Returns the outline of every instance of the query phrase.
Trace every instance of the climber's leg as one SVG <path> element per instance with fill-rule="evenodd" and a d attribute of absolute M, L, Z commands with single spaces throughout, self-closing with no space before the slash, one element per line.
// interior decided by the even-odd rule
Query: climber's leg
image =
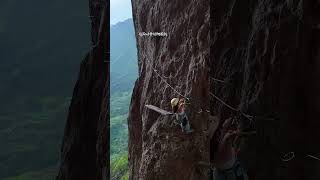
<path fill-rule="evenodd" d="M 193 131 L 190 127 L 190 126 L 187 115 L 185 112 L 181 112 L 183 113 L 176 114 L 176 119 L 180 124 L 182 131 L 183 132 L 188 134 L 189 133 L 193 132 Z"/>
<path fill-rule="evenodd" d="M 180 124 L 182 131 L 182 132 L 186 132 L 186 127 L 185 129 L 187 122 L 187 118 L 185 117 L 187 116 L 183 117 L 183 119 L 182 119 Z"/>
<path fill-rule="evenodd" d="M 189 133 L 193 132 L 193 131 L 190 127 L 190 125 L 188 119 L 186 115 L 185 114 L 182 120 L 180 126 L 181 124 L 182 131 L 188 134 Z"/>

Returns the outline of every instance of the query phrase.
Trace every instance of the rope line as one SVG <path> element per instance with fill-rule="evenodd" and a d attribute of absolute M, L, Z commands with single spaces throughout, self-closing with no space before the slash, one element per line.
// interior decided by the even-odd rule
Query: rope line
<path fill-rule="evenodd" d="M 228 107 L 230 109 L 236 112 L 239 112 L 250 121 L 252 121 L 253 116 L 246 114 L 241 111 L 240 110 L 233 107 L 229 105 L 217 96 L 214 94 L 210 92 L 209 94 L 219 101 L 224 105 Z M 183 97 L 189 100 L 189 98 L 187 98 L 187 97 L 183 95 L 168 83 L 158 72 L 151 64 L 148 58 L 147 60 L 150 64 L 152 69 L 156 74 L 156 75 L 160 77 L 163 82 L 168 86 L 176 93 L 182 97 Z M 224 81 L 219 79 L 213 78 L 212 77 L 210 78 L 218 82 L 226 82 Z"/>
<path fill-rule="evenodd" d="M 316 160 L 320 161 L 320 158 L 312 155 L 307 154 L 309 155 L 306 156 Z"/>
<path fill-rule="evenodd" d="M 182 97 L 188 99 L 190 98 L 188 98 L 183 95 L 168 83 L 165 79 L 165 78 L 162 77 L 152 65 L 148 59 L 148 61 L 150 64 L 152 69 L 157 75 L 158 76 L 159 76 L 164 83 L 168 86 L 176 93 Z"/>
<path fill-rule="evenodd" d="M 268 118 L 259 116 L 254 116 L 247 114 L 243 112 L 239 109 L 237 109 L 228 104 L 221 99 L 219 97 L 212 93 L 209 93 L 209 94 L 220 102 L 227 107 L 232 110 L 236 112 L 240 113 L 246 118 L 251 121 L 253 121 L 253 118 L 256 118 L 267 121 L 273 121 L 276 119 L 272 118 Z"/>
<path fill-rule="evenodd" d="M 285 162 L 287 162 L 293 160 L 295 157 L 295 153 L 294 152 L 290 152 L 281 157 L 281 160 Z M 319 161 L 320 161 L 320 158 L 309 154 L 308 154 L 305 156 Z"/>
<path fill-rule="evenodd" d="M 285 162 L 291 161 L 291 160 L 295 158 L 295 153 L 294 152 L 290 152 L 281 157 L 281 160 Z"/>
<path fill-rule="evenodd" d="M 252 119 L 254 117 L 243 112 L 239 109 L 237 109 L 228 104 L 221 99 L 217 96 L 214 94 L 210 92 L 209 94 L 212 96 L 224 105 L 230 109 L 236 112 L 240 113 L 251 122 L 252 122 Z"/>
<path fill-rule="evenodd" d="M 156 74 L 160 77 L 162 81 L 166 84 L 175 92 L 179 95 L 185 98 L 188 98 L 186 97 L 179 92 L 168 83 L 157 71 L 157 70 L 152 67 L 154 66 L 151 66 L 151 67 Z"/>
<path fill-rule="evenodd" d="M 209 77 L 214 81 L 222 83 L 227 83 L 223 80 L 217 79 L 212 77 Z"/>
<path fill-rule="evenodd" d="M 210 92 L 209 94 L 219 101 L 224 105 L 226 106 L 230 109 L 236 112 L 239 112 L 239 110 L 229 105 L 221 99 L 214 94 Z"/>

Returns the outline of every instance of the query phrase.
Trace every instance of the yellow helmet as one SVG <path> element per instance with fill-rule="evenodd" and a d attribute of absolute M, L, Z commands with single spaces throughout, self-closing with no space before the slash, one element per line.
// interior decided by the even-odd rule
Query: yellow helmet
<path fill-rule="evenodd" d="M 171 101 L 171 107 L 173 108 L 178 105 L 179 101 L 179 98 L 173 98 Z"/>

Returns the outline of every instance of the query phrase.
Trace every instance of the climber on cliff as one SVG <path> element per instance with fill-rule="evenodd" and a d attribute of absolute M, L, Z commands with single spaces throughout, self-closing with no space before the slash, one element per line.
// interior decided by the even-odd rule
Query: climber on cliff
<path fill-rule="evenodd" d="M 224 121 L 222 128 L 220 141 L 218 144 L 217 149 L 214 156 L 214 160 L 213 163 L 215 168 L 214 175 L 214 179 L 217 180 L 248 180 L 248 177 L 243 167 L 237 158 L 237 155 L 240 150 L 240 147 L 236 147 L 236 144 L 239 139 L 239 135 L 241 134 L 239 128 L 233 129 L 235 128 L 231 128 L 232 119 L 231 118 Z"/>
<path fill-rule="evenodd" d="M 171 104 L 172 110 L 176 117 L 176 120 L 180 125 L 182 129 L 182 131 L 188 134 L 193 132 L 193 129 L 191 129 L 187 115 L 185 111 L 186 101 L 184 98 L 174 98 L 171 100 Z"/>

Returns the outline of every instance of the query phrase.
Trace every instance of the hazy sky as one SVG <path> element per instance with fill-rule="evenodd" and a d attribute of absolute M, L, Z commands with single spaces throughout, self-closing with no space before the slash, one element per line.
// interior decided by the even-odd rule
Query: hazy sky
<path fill-rule="evenodd" d="M 125 20 L 129 18 L 132 18 L 131 1 L 132 0 L 110 0 L 110 14 L 111 18 L 110 20 L 110 24 L 113 25 L 117 23 Z"/>

